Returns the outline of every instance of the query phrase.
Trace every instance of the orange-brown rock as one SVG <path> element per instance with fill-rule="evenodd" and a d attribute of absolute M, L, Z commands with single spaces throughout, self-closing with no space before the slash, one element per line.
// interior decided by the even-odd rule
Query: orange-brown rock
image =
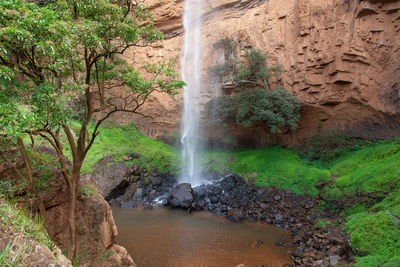
<path fill-rule="evenodd" d="M 117 233 L 117 229 L 113 218 L 111 209 L 108 204 L 101 196 L 93 184 L 91 184 L 88 180 L 82 179 L 79 185 L 80 189 L 77 204 L 76 218 L 77 240 L 78 244 L 77 259 L 84 266 L 91 266 L 95 267 L 100 266 L 108 267 L 127 266 L 136 266 L 132 259 L 125 249 L 117 244 L 116 239 Z M 48 186 L 47 192 L 43 192 L 43 198 L 46 209 L 46 216 L 45 227 L 51 238 L 60 248 L 66 251 L 69 245 L 69 227 L 67 221 L 67 198 L 65 182 L 59 174 L 57 179 Z"/>
<path fill-rule="evenodd" d="M 326 131 L 336 131 L 355 136 L 389 138 L 399 135 L 400 125 L 400 1 L 390 1 L 376 0 L 372 1 L 322 0 L 318 1 L 304 0 L 244 0 L 215 0 L 206 2 L 202 23 L 204 96 L 201 102 L 205 102 L 218 92 L 220 85 L 207 75 L 207 69 L 221 60 L 221 54 L 211 46 L 219 39 L 225 37 L 233 37 L 242 49 L 256 48 L 268 55 L 270 64 L 280 64 L 284 71 L 278 83 L 294 93 L 303 102 L 302 117 L 297 131 L 293 133 L 288 132 L 282 133 L 279 137 L 281 144 L 294 144 L 300 140 Z M 155 46 L 136 50 L 127 57 L 135 57 L 135 61 L 168 59 L 169 57 L 180 58 L 183 38 L 182 19 L 183 1 L 167 0 L 147 0 L 146 3 L 154 14 L 156 23 L 165 34 L 167 39 Z M 134 117 L 138 126 L 150 137 L 163 138 L 176 134 L 179 130 L 182 98 L 182 94 L 173 99 L 164 95 L 155 95 L 144 109 L 153 119 Z M 240 141 L 260 145 L 264 144 L 272 139 L 267 130 L 262 127 L 254 127 L 247 129 L 236 128 L 233 132 Z"/>
<path fill-rule="evenodd" d="M 110 207 L 94 184 L 88 178 L 81 178 L 77 195 L 76 208 L 77 260 L 80 266 L 92 267 L 113 267 L 126 266 L 132 267 L 136 265 L 124 247 L 118 245 L 116 239 L 118 233 Z M 49 166 L 54 177 L 46 184 L 46 189 L 39 192 L 45 208 L 44 225 L 51 239 L 58 247 L 53 251 L 32 239 L 18 233 L 14 233 L 0 224 L 0 251 L 4 250 L 9 242 L 17 248 L 28 245 L 32 250 L 27 259 L 31 266 L 72 266 L 69 261 L 62 255 L 60 249 L 66 253 L 70 245 L 70 239 L 67 208 L 68 198 L 66 183 L 60 170 L 54 166 Z M 16 148 L 2 149 L 2 153 L 15 167 L 11 167 L 8 163 L 0 163 L 0 178 L 5 181 L 10 180 L 16 184 L 20 178 L 15 172 L 16 168 L 20 173 L 24 174 L 24 164 Z M 39 212 L 38 200 L 22 191 L 18 193 L 23 196 L 19 204 L 27 210 Z M 43 146 L 38 148 L 42 154 L 52 155 L 55 151 Z M 33 170 L 34 177 L 38 179 L 41 174 L 41 170 Z M 105 190 L 104 185 L 99 185 L 101 192 Z M 115 175 L 122 175 L 120 168 Z M 71 163 L 67 159 L 67 164 Z"/>

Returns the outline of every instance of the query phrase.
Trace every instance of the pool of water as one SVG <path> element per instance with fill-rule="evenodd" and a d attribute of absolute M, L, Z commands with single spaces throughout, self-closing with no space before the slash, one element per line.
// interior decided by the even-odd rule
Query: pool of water
<path fill-rule="evenodd" d="M 145 210 L 141 208 L 131 209 L 113 208 L 113 214 L 119 233 L 117 238 L 120 245 L 124 246 L 139 267 L 168 267 L 207 267 L 214 266 L 218 267 L 243 265 L 248 266 L 260 266 L 265 263 L 270 267 L 277 267 L 290 262 L 289 248 L 276 246 L 275 242 L 290 238 L 290 232 L 264 223 L 246 223 L 237 224 L 230 222 L 223 218 L 209 213 L 202 212 L 187 214 L 183 212 L 159 207 L 152 210 Z"/>

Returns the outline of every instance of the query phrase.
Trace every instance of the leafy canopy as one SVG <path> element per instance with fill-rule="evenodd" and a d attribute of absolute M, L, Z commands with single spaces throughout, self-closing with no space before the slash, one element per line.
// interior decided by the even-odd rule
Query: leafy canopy
<path fill-rule="evenodd" d="M 13 0 L 2 0 L 0 4 L 0 134 L 16 136 L 23 149 L 24 145 L 21 136 L 29 133 L 33 148 L 35 137 L 39 136 L 55 150 L 61 171 L 68 187 L 68 220 L 70 231 L 70 244 L 67 257 L 74 260 L 77 250 L 75 216 L 76 190 L 79 183 L 82 165 L 98 134 L 101 124 L 113 114 L 117 112 L 127 112 L 141 114 L 139 110 L 154 91 L 174 94 L 175 90 L 183 86 L 183 82 L 178 80 L 178 75 L 173 68 L 173 62 L 159 62 L 155 64 L 144 64 L 141 71 L 134 69 L 122 56 L 129 48 L 146 46 L 162 38 L 162 34 L 155 29 L 150 13 L 137 2 L 117 0 L 59 0 L 41 7 L 27 1 Z M 79 120 L 79 129 L 70 128 L 72 116 Z M 66 160 L 66 152 L 72 156 L 72 166 L 68 166 Z M 97 118 L 92 129 L 88 127 L 93 118 Z M 60 133 L 64 134 L 68 142 L 62 142 Z"/>
<path fill-rule="evenodd" d="M 184 83 L 177 80 L 178 75 L 174 71 L 172 62 L 160 62 L 156 64 L 145 64 L 142 70 L 147 73 L 148 80 L 119 56 L 131 47 L 145 46 L 162 38 L 162 34 L 155 29 L 149 12 L 138 4 L 133 4 L 129 1 L 125 2 L 109 0 L 83 0 L 61 1 L 41 7 L 28 1 L 10 0 L 0 1 L 0 129 L 7 134 L 16 134 L 26 132 L 31 129 L 43 129 L 65 124 L 72 115 L 76 116 L 77 110 L 72 111 L 73 103 L 79 103 L 80 118 L 85 120 L 85 125 L 95 112 L 125 111 L 136 112 L 153 91 L 160 91 L 172 94 Z M 125 88 L 124 95 L 116 97 L 107 96 L 106 91 L 115 87 Z M 101 97 L 101 105 L 96 107 L 91 98 Z"/>
<path fill-rule="evenodd" d="M 297 129 L 297 123 L 300 117 L 299 112 L 301 105 L 299 100 L 294 95 L 283 88 L 278 88 L 271 91 L 260 88 L 254 88 L 241 91 L 241 92 L 227 96 L 222 96 L 215 98 L 208 103 L 209 116 L 216 118 L 219 118 L 218 123 L 222 123 L 232 118 L 237 124 L 248 127 L 256 124 L 262 122 L 269 128 L 272 133 L 279 133 L 282 127 L 287 126 L 293 131 Z"/>
<path fill-rule="evenodd" d="M 282 71 L 279 65 L 275 66 L 267 66 L 267 57 L 257 49 L 246 50 L 240 60 L 236 60 L 236 45 L 233 39 L 227 38 L 222 38 L 214 44 L 214 49 L 223 49 L 225 53 L 225 63 L 210 67 L 211 73 L 221 77 L 232 74 L 232 77 L 226 81 L 233 81 L 228 85 L 234 87 L 232 91 L 225 91 L 225 95 L 216 97 L 207 103 L 207 114 L 212 125 L 220 125 L 226 129 L 228 121 L 233 121 L 237 124 L 247 127 L 263 124 L 274 134 L 279 133 L 282 127 L 286 126 L 294 132 L 297 128 L 297 124 L 300 117 L 299 113 L 301 105 L 300 101 L 291 93 L 282 87 L 275 88 L 274 90 L 270 90 L 270 80 L 272 76 L 280 74 Z"/>

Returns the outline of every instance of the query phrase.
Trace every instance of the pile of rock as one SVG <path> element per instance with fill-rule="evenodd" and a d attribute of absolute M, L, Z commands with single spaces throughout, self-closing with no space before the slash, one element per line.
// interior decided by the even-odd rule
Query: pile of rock
<path fill-rule="evenodd" d="M 236 174 L 231 174 L 212 184 L 199 186 L 191 189 L 189 184 L 180 184 L 172 191 L 168 198 L 168 205 L 193 211 L 198 210 L 209 211 L 219 215 L 225 215 L 227 219 L 237 223 L 246 220 L 251 222 L 262 221 L 283 228 L 291 230 L 293 234 L 293 242 L 283 241 L 275 244 L 293 249 L 293 266 L 333 266 L 339 263 L 344 265 L 351 261 L 352 254 L 346 238 L 341 232 L 339 227 L 330 227 L 326 226 L 319 228 L 315 226 L 319 220 L 329 221 L 333 219 L 333 215 L 314 208 L 320 204 L 314 196 L 297 195 L 292 192 L 273 187 L 263 188 L 255 187 Z M 334 217 L 337 222 L 339 217 Z"/>

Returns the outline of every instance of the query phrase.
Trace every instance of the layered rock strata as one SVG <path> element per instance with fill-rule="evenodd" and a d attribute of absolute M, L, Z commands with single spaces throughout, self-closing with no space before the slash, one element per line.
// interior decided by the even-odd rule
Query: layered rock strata
<path fill-rule="evenodd" d="M 219 0 L 217 1 L 206 1 L 202 25 L 204 65 L 203 73 L 204 87 L 203 104 L 219 92 L 219 81 L 209 76 L 207 69 L 221 61 L 221 51 L 216 51 L 211 45 L 223 37 L 232 37 L 242 50 L 252 48 L 258 49 L 269 56 L 268 63 L 281 65 L 284 72 L 276 82 L 295 94 L 303 102 L 302 115 L 297 132 L 286 131 L 279 135 L 280 144 L 292 145 L 303 139 L 325 132 L 335 131 L 354 136 L 381 138 L 389 138 L 399 135 L 400 125 L 400 1 L 371 1 L 323 0 L 319 1 L 303 0 L 263 0 Z M 165 34 L 166 40 L 153 46 L 129 52 L 126 58 L 140 62 L 144 60 L 157 61 L 163 59 L 176 58 L 178 63 L 181 55 L 183 37 L 182 20 L 183 1 L 165 0 L 160 1 L 148 0 L 144 2 L 154 14 L 156 24 Z M 150 115 L 153 119 L 138 117 L 127 117 L 122 119 L 133 120 L 148 136 L 164 139 L 179 132 L 182 94 L 174 98 L 159 93 L 153 97 L 142 111 Z M 232 131 L 240 143 L 250 143 L 254 146 L 259 146 L 276 139 L 267 132 L 266 127 L 254 127 L 250 128 L 236 128 Z"/>

